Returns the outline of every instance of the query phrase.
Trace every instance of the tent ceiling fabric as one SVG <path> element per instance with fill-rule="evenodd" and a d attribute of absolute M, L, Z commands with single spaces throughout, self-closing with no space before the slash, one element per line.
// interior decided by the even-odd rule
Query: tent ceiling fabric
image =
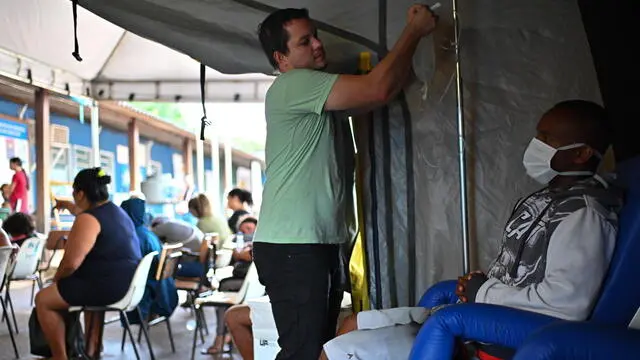
<path fill-rule="evenodd" d="M 93 97 L 100 99 L 127 100 L 132 93 L 137 100 L 175 101 L 178 95 L 184 101 L 200 100 L 198 62 L 202 62 L 211 68 L 207 76 L 207 96 L 210 101 L 262 101 L 272 81 L 272 70 L 259 45 L 256 32 L 258 25 L 271 9 L 306 6 L 318 22 L 321 36 L 327 49 L 332 70 L 355 71 L 359 51 L 383 52 L 387 49 L 380 45 L 378 1 L 347 2 L 339 0 L 297 2 L 286 0 L 198 0 L 182 1 L 160 0 L 114 0 L 108 1 L 78 0 L 78 37 L 82 62 L 77 62 L 73 56 L 73 24 L 71 0 L 0 0 L 0 30 L 4 34 L 0 39 L 0 72 L 26 79 L 28 68 L 37 84 L 63 89 L 68 86 L 73 94 L 86 94 L 89 87 Z M 393 44 L 404 26 L 406 9 L 413 1 L 401 0 L 388 7 L 386 19 L 387 43 Z"/>
<path fill-rule="evenodd" d="M 168 0 L 140 0 L 136 1 L 116 0 L 107 2 L 92 0 L 79 0 L 80 5 L 108 20 L 141 36 L 164 44 L 201 61 L 211 67 L 225 73 L 271 73 L 272 70 L 259 45 L 256 32 L 258 25 L 270 11 L 280 8 L 306 6 L 319 25 L 319 32 L 329 53 L 331 63 L 336 67 L 355 69 L 358 52 L 366 50 L 377 52 L 381 48 L 378 44 L 378 1 L 348 2 L 338 0 L 297 2 L 292 1 L 220 0 L 197 0 L 177 2 Z M 397 6 L 403 8 L 403 16 L 397 21 L 398 17 L 389 17 L 390 38 L 396 28 L 399 34 L 405 19 L 404 12 L 411 2 L 403 0 Z"/>
<path fill-rule="evenodd" d="M 94 97 L 127 100 L 132 92 L 137 100 L 150 100 L 175 101 L 177 95 L 184 101 L 200 101 L 199 62 L 184 54 L 130 32 L 82 8 L 78 7 L 78 36 L 82 62 L 78 62 L 71 54 L 74 40 L 71 2 L 67 0 L 0 0 L 0 31 L 4 34 L 0 38 L 0 72 L 27 80 L 29 69 L 34 82 L 61 90 L 68 85 L 72 93 L 85 95 L 89 86 Z M 207 72 L 207 98 L 211 101 L 262 101 L 266 92 L 272 81 L 272 77 L 260 73 L 246 74 L 253 69 L 266 72 L 268 68 L 251 66 L 245 61 L 237 60 L 237 67 L 225 66 L 226 72 L 240 75 L 226 75 L 212 69 Z M 174 31 L 163 24 L 150 28 L 151 35 L 143 31 L 139 33 L 148 38 L 163 38 Z M 218 29 L 234 32 L 233 21 L 230 19 Z M 236 51 L 240 54 L 246 53 L 241 46 L 228 46 L 229 51 Z M 117 9 L 115 1 L 96 5 Z M 143 21 L 135 17 L 124 21 L 141 21 L 141 25 L 147 25 L 149 20 Z M 237 39 L 236 35 L 226 39 L 233 44 Z M 249 33 L 238 37 L 251 41 Z M 214 49 L 216 43 L 210 43 L 207 48 Z M 216 61 L 208 61 L 207 65 L 217 65 Z M 177 36 L 177 41 L 182 42 L 182 36 Z M 195 12 L 207 11 L 195 8 Z M 195 27 L 201 25 L 194 20 Z M 190 56 L 198 55 L 186 51 Z M 134 2 L 144 4 L 144 0 Z M 202 28 L 206 32 L 212 29 Z M 213 58 L 217 51 L 212 51 Z M 236 60 L 228 62 L 234 64 Z"/>

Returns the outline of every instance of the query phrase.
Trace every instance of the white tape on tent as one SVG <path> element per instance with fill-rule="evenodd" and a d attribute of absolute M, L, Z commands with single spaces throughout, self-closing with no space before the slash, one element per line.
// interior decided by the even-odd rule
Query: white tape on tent
<path fill-rule="evenodd" d="M 422 101 L 426 100 L 428 96 L 428 91 L 434 75 L 435 69 L 435 51 L 434 47 L 433 36 L 427 36 L 422 39 L 418 45 L 413 60 L 413 67 L 417 77 L 422 83 Z M 441 7 L 441 4 L 438 2 L 433 5 L 428 7 L 433 11 Z"/>

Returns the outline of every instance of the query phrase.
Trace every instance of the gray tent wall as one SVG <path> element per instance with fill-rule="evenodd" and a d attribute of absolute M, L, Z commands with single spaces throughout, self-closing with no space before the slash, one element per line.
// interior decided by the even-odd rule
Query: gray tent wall
<path fill-rule="evenodd" d="M 522 156 L 526 146 L 535 133 L 535 126 L 542 113 L 557 102 L 574 97 L 600 102 L 598 84 L 577 5 L 574 1 L 482 1 L 464 0 L 459 2 L 461 19 L 461 43 L 467 144 L 470 230 L 472 242 L 472 268 L 486 269 L 497 253 L 504 224 L 515 200 L 539 187 L 526 176 L 522 165 Z M 410 126 L 406 127 L 406 114 L 403 119 L 402 101 L 390 106 L 390 118 L 387 123 L 382 110 L 372 127 L 376 146 L 367 173 L 367 184 L 372 184 L 369 177 L 374 176 L 375 182 L 368 194 L 368 200 L 375 199 L 377 206 L 367 201 L 367 251 L 369 262 L 371 300 L 374 307 L 411 306 L 429 286 L 438 280 L 459 277 L 462 267 L 460 188 L 458 181 L 458 165 L 455 88 L 450 83 L 454 69 L 453 51 L 442 38 L 451 40 L 451 18 L 447 17 L 435 38 L 436 70 L 431 79 L 427 99 L 423 101 L 419 83 L 407 88 L 407 100 L 410 111 Z M 413 169 L 405 172 L 407 159 L 413 159 Z M 407 149 L 407 139 L 412 142 Z"/>
<path fill-rule="evenodd" d="M 473 268 L 485 268 L 497 252 L 503 225 L 515 199 L 535 189 L 536 185 L 526 177 L 521 162 L 524 149 L 534 133 L 536 123 L 541 114 L 556 102 L 570 98 L 579 98 L 600 101 L 598 85 L 576 1 L 570 0 L 459 0 L 461 49 L 464 87 L 469 194 Z M 452 35 L 451 3 L 442 0 L 441 25 L 432 40 L 423 42 L 415 66 L 419 78 L 427 80 L 427 97 L 423 100 L 424 87 L 417 81 L 407 87 L 404 98 L 375 113 L 375 119 L 358 134 L 359 150 L 365 157 L 365 205 L 367 250 L 372 304 L 374 308 L 413 305 L 427 287 L 437 281 L 458 276 L 462 268 L 455 91 L 453 85 L 454 58 L 451 45 Z M 180 2 L 165 0 L 110 1 L 78 0 L 81 6 L 130 31 L 183 52 L 222 72 L 233 73 L 271 71 L 260 50 L 255 33 L 257 25 L 271 9 L 293 6 L 309 8 L 312 16 L 320 22 L 321 35 L 333 62 L 356 64 L 358 52 L 367 49 L 381 54 L 396 41 L 405 22 L 406 10 L 414 1 L 360 1 L 326 0 L 322 1 L 248 0 L 195 0 Z"/>

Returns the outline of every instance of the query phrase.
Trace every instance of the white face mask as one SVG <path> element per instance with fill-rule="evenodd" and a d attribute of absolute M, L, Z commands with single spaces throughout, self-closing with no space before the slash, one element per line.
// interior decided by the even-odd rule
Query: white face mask
<path fill-rule="evenodd" d="M 583 143 L 578 143 L 560 147 L 556 149 L 536 138 L 533 138 L 526 150 L 523 159 L 523 164 L 529 176 L 541 184 L 546 185 L 557 176 L 585 176 L 594 175 L 594 173 L 589 171 L 578 171 L 558 172 L 551 168 L 551 160 L 558 151 L 574 149 L 587 145 Z M 600 153 L 594 152 L 594 155 L 601 158 Z"/>

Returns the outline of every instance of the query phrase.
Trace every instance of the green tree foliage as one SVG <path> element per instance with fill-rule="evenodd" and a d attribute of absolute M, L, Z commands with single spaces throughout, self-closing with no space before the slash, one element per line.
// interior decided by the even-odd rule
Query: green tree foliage
<path fill-rule="evenodd" d="M 173 103 L 147 102 L 135 102 L 129 104 L 136 108 L 149 114 L 164 120 L 177 126 L 183 128 L 187 128 L 188 125 L 186 120 L 184 118 L 181 110 L 179 104 Z"/>

